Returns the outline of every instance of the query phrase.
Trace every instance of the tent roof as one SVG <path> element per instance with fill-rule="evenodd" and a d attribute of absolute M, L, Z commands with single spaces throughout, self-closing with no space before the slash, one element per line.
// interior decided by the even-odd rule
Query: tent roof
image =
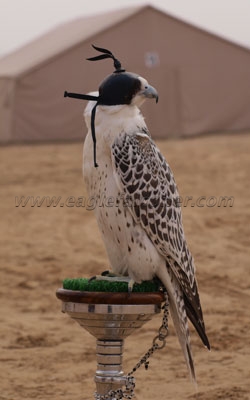
<path fill-rule="evenodd" d="M 155 10 L 180 23 L 188 25 L 194 29 L 228 43 L 234 46 L 242 48 L 242 50 L 249 52 L 249 49 L 214 34 L 171 15 L 150 5 L 142 5 L 144 6 L 130 7 L 117 10 L 92 16 L 82 17 L 60 25 L 33 41 L 22 47 L 16 51 L 0 59 L 0 77 L 17 77 L 23 75 L 27 72 L 52 59 L 57 55 L 62 53 L 88 39 L 100 32 L 111 27 L 145 9 L 150 9 Z"/>
<path fill-rule="evenodd" d="M 12 77 L 21 75 L 39 65 L 72 47 L 100 32 L 120 22 L 134 14 L 146 6 L 141 6 L 139 7 L 131 7 L 93 16 L 75 19 L 65 24 L 61 24 L 35 40 L 22 47 L 16 51 L 4 57 L 0 61 L 0 76 Z"/>

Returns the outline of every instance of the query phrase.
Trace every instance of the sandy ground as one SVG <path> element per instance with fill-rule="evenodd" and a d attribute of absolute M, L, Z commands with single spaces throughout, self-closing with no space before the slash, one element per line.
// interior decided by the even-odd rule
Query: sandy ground
<path fill-rule="evenodd" d="M 0 336 L 1 349 L 0 358 L 0 400 L 41 399 L 57 400 L 62 399 L 80 400 L 93 398 L 94 387 L 93 378 L 95 370 L 95 340 L 66 315 L 61 313 L 61 305 L 54 293 L 65 277 L 91 276 L 108 268 L 105 252 L 92 212 L 82 207 L 69 207 L 65 205 L 66 199 L 70 196 L 77 198 L 85 195 L 81 172 L 82 154 L 82 144 L 73 144 L 13 146 L 0 148 L 1 180 L 1 284 L 0 295 L 1 313 Z M 198 384 L 198 393 L 189 381 L 185 364 L 171 323 L 166 348 L 152 357 L 149 370 L 138 371 L 136 393 L 138 399 L 199 399 L 206 400 L 225 399 L 242 400 L 250 399 L 250 277 L 249 270 L 250 248 L 249 244 L 250 224 L 250 134 L 208 136 L 189 140 L 157 142 L 167 158 L 174 172 L 182 198 L 192 195 L 194 202 L 201 196 L 234 196 L 234 207 L 191 207 L 191 203 L 183 208 L 185 232 L 191 249 L 196 261 L 199 286 L 208 335 L 212 346 L 212 352 L 205 350 L 192 329 L 192 341 Z M 149 347 L 162 318 L 159 316 L 126 340 L 124 368 L 128 372 Z M 15 196 L 41 196 L 61 196 L 64 206 L 47 207 L 45 203 L 40 207 L 32 207 L 29 201 L 25 207 L 15 205 Z M 67 204 L 72 204 L 72 198 Z"/>

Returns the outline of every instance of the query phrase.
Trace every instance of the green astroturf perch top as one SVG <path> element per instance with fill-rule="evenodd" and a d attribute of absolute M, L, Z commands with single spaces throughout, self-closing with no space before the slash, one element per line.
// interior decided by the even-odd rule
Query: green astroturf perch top
<path fill-rule="evenodd" d="M 63 282 L 63 289 L 79 291 L 98 292 L 128 292 L 128 283 L 124 282 L 113 282 L 102 280 L 93 280 L 89 281 L 89 279 L 85 278 L 76 278 L 72 279 L 66 278 Z M 135 283 L 133 287 L 133 292 L 159 292 L 159 284 L 155 281 L 145 281 L 140 284 Z"/>

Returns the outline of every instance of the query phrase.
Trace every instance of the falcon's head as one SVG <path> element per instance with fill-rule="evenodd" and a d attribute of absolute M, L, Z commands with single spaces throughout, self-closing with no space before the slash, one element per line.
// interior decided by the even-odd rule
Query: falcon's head
<path fill-rule="evenodd" d="M 158 103 L 158 94 L 155 88 L 148 84 L 147 80 L 140 76 L 136 74 L 128 72 L 122 71 L 118 73 L 116 71 L 105 78 L 102 82 L 99 88 L 99 97 L 98 104 L 110 106 L 115 105 L 119 105 L 123 104 L 141 106 L 146 98 L 155 98 Z"/>
<path fill-rule="evenodd" d="M 158 94 L 155 88 L 148 84 L 147 80 L 134 73 L 128 72 L 123 69 L 119 60 L 115 58 L 113 54 L 109 50 L 92 45 L 94 49 L 103 54 L 89 58 L 86 60 L 95 61 L 110 58 L 112 59 L 114 63 L 115 71 L 104 79 L 99 86 L 99 96 L 88 95 L 64 92 L 64 97 L 70 97 L 88 100 L 96 102 L 91 111 L 91 128 L 94 147 L 94 166 L 97 167 L 96 158 L 96 147 L 95 124 L 96 107 L 101 106 L 108 106 L 131 105 L 140 107 L 142 105 L 146 98 L 155 98 L 158 103 Z"/>
<path fill-rule="evenodd" d="M 99 87 L 98 105 L 112 106 L 125 104 L 129 105 L 133 104 L 139 106 L 143 103 L 146 98 L 155 98 L 158 103 L 158 94 L 155 88 L 149 85 L 145 79 L 134 73 L 128 72 L 124 69 L 122 67 L 120 62 L 109 50 L 91 45 L 95 49 L 103 54 L 89 58 L 86 60 L 95 61 L 110 58 L 112 59 L 114 63 L 115 71 L 103 80 Z"/>

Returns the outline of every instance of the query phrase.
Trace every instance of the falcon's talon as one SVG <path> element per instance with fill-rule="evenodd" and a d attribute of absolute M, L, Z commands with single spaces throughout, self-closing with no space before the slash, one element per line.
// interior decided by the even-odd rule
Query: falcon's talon
<path fill-rule="evenodd" d="M 106 270 L 102 272 L 101 275 L 102 276 L 106 276 L 110 274 L 110 271 L 108 270 Z"/>
<path fill-rule="evenodd" d="M 93 276 L 92 277 L 88 279 L 88 283 L 93 282 L 91 281 L 96 280 L 96 276 L 97 275 Z"/>

